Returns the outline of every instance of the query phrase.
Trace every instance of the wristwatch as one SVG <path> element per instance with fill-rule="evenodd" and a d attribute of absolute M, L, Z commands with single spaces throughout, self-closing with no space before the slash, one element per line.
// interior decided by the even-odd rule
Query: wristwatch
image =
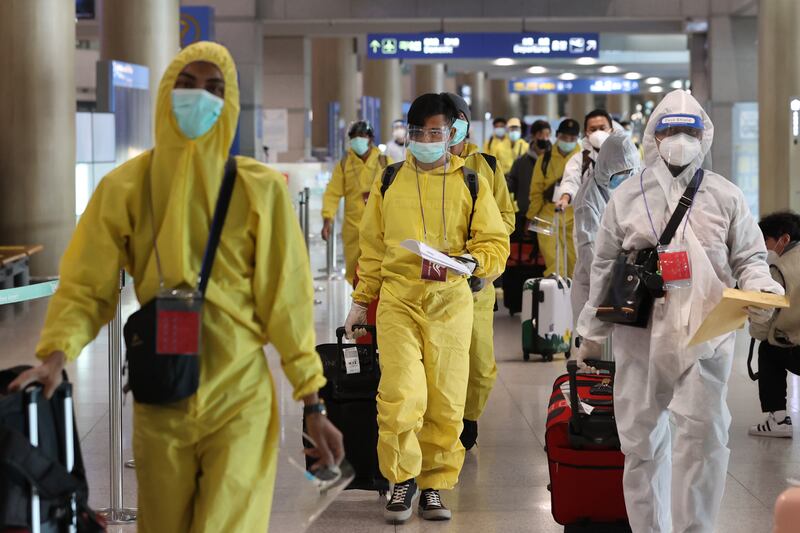
<path fill-rule="evenodd" d="M 317 403 L 304 406 L 303 413 L 305 417 L 310 415 L 319 413 L 323 416 L 327 416 L 327 412 L 326 407 L 324 401 L 320 399 Z"/>

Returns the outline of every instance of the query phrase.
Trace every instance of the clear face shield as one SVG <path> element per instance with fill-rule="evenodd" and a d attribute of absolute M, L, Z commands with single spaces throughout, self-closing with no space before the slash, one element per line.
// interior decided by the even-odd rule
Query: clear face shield
<path fill-rule="evenodd" d="M 307 434 L 294 430 L 284 432 L 279 454 L 286 457 L 286 462 L 279 462 L 278 480 L 276 484 L 279 489 L 282 484 L 290 483 L 292 488 L 291 498 L 281 505 L 281 515 L 287 519 L 281 525 L 280 530 L 289 533 L 298 533 L 305 532 L 348 486 L 355 476 L 352 466 L 345 459 L 338 465 L 324 466 L 314 471 L 307 470 L 301 446 L 310 447 L 313 441 Z"/>
<path fill-rule="evenodd" d="M 406 147 L 419 162 L 427 164 L 431 164 L 436 162 L 445 157 L 448 150 L 451 133 L 451 127 L 422 127 L 409 125 L 406 140 Z"/>

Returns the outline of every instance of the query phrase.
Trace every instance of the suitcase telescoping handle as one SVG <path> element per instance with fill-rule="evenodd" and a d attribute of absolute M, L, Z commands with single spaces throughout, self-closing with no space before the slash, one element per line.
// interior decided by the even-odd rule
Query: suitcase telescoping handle
<path fill-rule="evenodd" d="M 576 360 L 571 359 L 567 361 L 567 368 L 569 376 L 570 394 L 570 404 L 572 412 L 572 420 L 579 423 L 579 422 L 578 389 L 577 384 L 578 364 Z M 607 371 L 613 376 L 615 372 L 615 361 L 593 360 L 586 360 L 585 363 L 589 366 L 601 370 Z"/>
<path fill-rule="evenodd" d="M 356 329 L 364 329 L 371 335 L 372 339 L 372 344 L 373 348 L 377 351 L 377 331 L 376 326 L 365 324 L 360 325 L 354 325 L 353 328 Z M 337 344 L 341 347 L 343 343 L 343 339 L 346 335 L 346 331 L 345 327 L 338 327 L 336 331 L 337 340 Z"/>

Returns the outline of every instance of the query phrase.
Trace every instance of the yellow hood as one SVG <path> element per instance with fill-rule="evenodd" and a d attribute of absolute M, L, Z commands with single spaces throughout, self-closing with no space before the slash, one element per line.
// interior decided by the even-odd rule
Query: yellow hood
<path fill-rule="evenodd" d="M 158 91 L 155 120 L 155 145 L 151 171 L 152 184 L 157 213 L 161 212 L 173 196 L 186 191 L 186 180 L 192 179 L 192 185 L 202 189 L 209 209 L 213 210 L 227 157 L 235 135 L 239 113 L 239 93 L 235 63 L 225 47 L 216 43 L 202 41 L 195 43 L 185 48 L 176 56 L 163 74 Z M 172 109 L 172 93 L 178 74 L 189 64 L 197 61 L 205 61 L 216 65 L 222 73 L 225 83 L 224 105 L 219 118 L 211 129 L 203 135 L 193 140 L 186 137 L 179 128 Z"/>

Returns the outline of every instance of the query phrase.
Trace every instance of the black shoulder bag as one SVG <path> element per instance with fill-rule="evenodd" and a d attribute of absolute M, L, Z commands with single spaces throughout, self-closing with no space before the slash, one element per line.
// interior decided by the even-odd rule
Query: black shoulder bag
<path fill-rule="evenodd" d="M 665 296 L 663 279 L 660 271 L 657 247 L 651 247 L 643 250 L 625 251 L 620 253 L 613 266 L 608 288 L 601 304 L 597 309 L 596 316 L 601 321 L 642 328 L 647 328 L 655 299 Z M 659 245 L 666 246 L 671 242 L 679 226 L 693 202 L 694 197 L 704 177 L 703 169 L 698 169 L 682 196 L 666 227 L 659 240 Z"/>
<path fill-rule="evenodd" d="M 124 337 L 126 345 L 126 364 L 129 375 L 128 388 L 132 391 L 136 402 L 160 405 L 176 402 L 194 395 L 199 385 L 200 352 L 202 323 L 202 312 L 204 297 L 233 190 L 237 171 L 235 159 L 231 157 L 227 162 L 214 213 L 196 289 L 183 287 L 165 289 L 156 240 L 155 223 L 152 207 L 152 196 L 149 197 L 153 230 L 154 247 L 161 286 L 159 294 L 130 316 L 124 327 Z"/>

